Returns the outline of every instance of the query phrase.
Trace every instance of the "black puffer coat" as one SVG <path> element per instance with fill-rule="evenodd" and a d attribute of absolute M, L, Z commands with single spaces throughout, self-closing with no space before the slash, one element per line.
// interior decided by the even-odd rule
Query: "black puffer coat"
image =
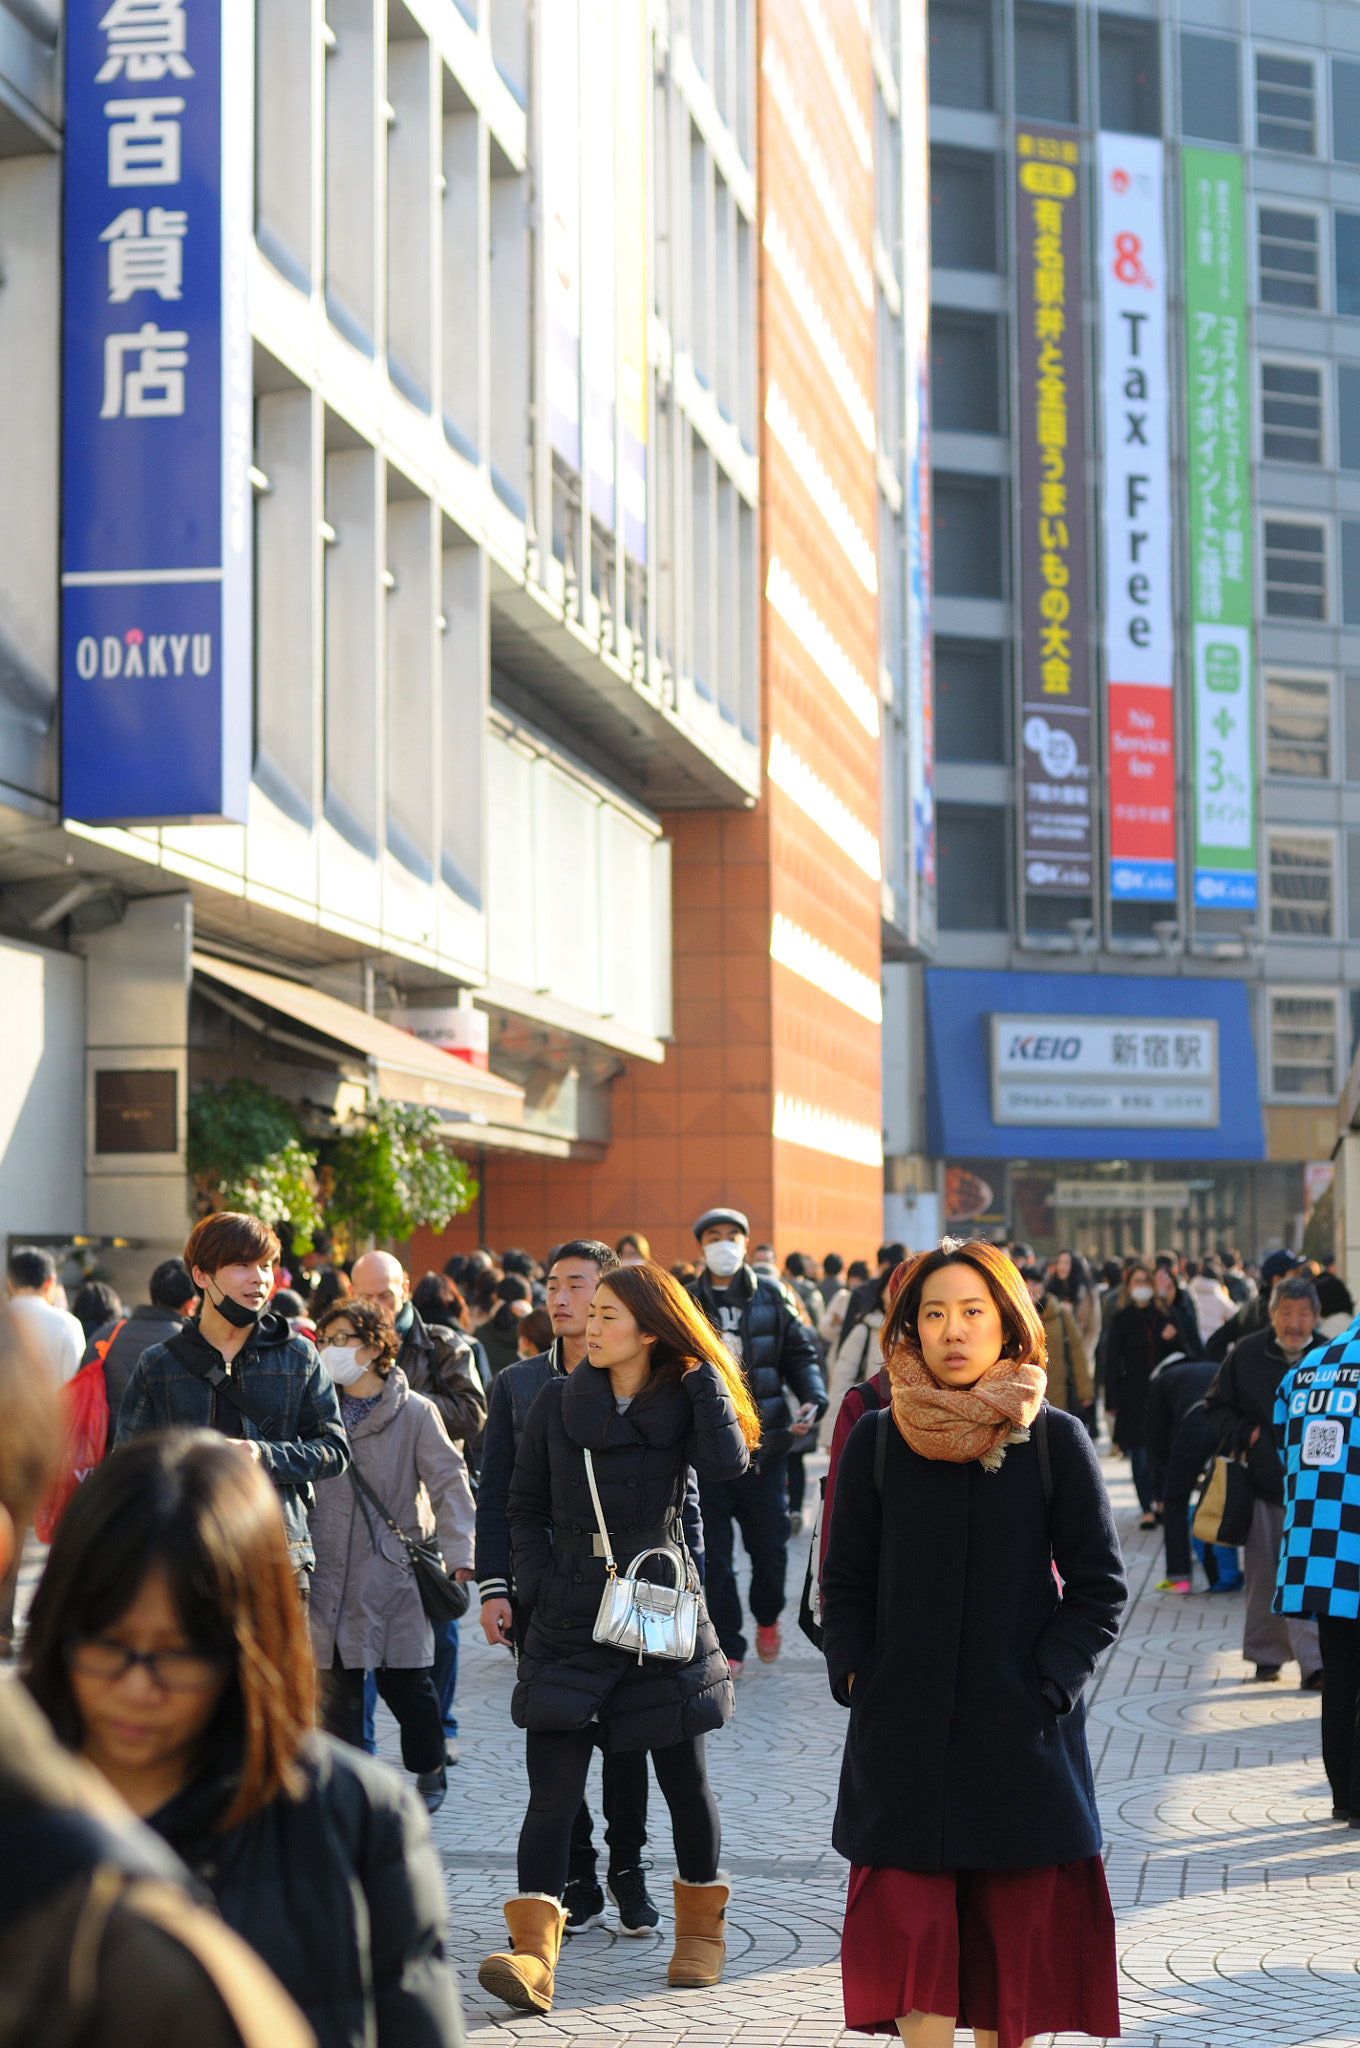
<path fill-rule="evenodd" d="M 643 1392 L 620 1414 L 607 1372 L 586 1360 L 563 1379 L 549 1380 L 532 1404 L 517 1454 L 508 1507 L 517 1595 L 530 1614 L 511 1709 L 516 1725 L 537 1731 L 579 1730 L 597 1716 L 608 1748 L 631 1751 L 667 1747 L 720 1727 L 733 1713 L 731 1677 L 706 1610 L 701 1610 L 695 1656 L 686 1666 L 635 1656 L 594 1642 L 592 1632 L 606 1578 L 605 1560 L 590 1553 L 595 1523 L 582 1448 L 589 1447 L 611 1543 L 622 1571 L 654 1532 L 678 1530 L 690 1465 L 702 1480 L 729 1481 L 747 1469 L 748 1455 L 733 1405 L 715 1368 L 706 1362 L 674 1382 Z M 661 1559 L 651 1559 L 645 1575 L 670 1583 L 670 1569 Z"/>
<path fill-rule="evenodd" d="M 791 1390 L 799 1404 L 814 1403 L 820 1418 L 828 1403 L 813 1334 L 798 1318 L 777 1282 L 759 1277 L 751 1266 L 743 1266 L 725 1289 L 716 1289 L 706 1271 L 688 1289 L 713 1328 L 726 1338 L 739 1339 L 741 1360 L 761 1422 L 763 1435 L 754 1462 L 762 1466 L 788 1453 L 794 1441 L 785 1389 Z M 815 1447 L 815 1428 L 803 1442 Z"/>
<path fill-rule="evenodd" d="M 261 1956 L 301 2008 L 323 2048 L 461 2048 L 464 2037 L 456 1975 L 444 1948 L 446 1908 L 440 1864 L 421 1803 L 396 1773 L 354 1749 L 318 1734 L 309 1737 L 299 1760 L 304 1787 L 298 1799 L 282 1795 L 235 1828 L 220 1832 L 216 1823 L 235 1793 L 240 1762 L 223 1753 L 192 1784 L 147 1820 L 215 1895 L 223 1919 Z"/>

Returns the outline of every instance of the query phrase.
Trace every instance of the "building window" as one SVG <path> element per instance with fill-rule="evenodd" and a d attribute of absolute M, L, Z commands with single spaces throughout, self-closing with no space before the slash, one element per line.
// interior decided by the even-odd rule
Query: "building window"
<path fill-rule="evenodd" d="M 1288 364 L 1263 362 L 1261 366 L 1261 447 L 1263 460 L 1315 465 L 1322 463 L 1322 371 L 1317 368 Z"/>
<path fill-rule="evenodd" d="M 1331 780 L 1331 683 L 1329 678 L 1267 672 L 1265 680 L 1266 739 L 1266 771 L 1272 775 L 1327 781 Z"/>
<path fill-rule="evenodd" d="M 953 640 L 940 637 L 934 642 L 935 738 L 937 760 L 942 762 L 1004 765 L 1008 757 L 1005 691 L 1006 649 L 1002 642 Z"/>
<path fill-rule="evenodd" d="M 1069 124 L 1076 122 L 1076 16 L 1074 7 L 1046 4 L 1046 0 L 1018 0 L 1014 10 L 1015 101 L 1017 114 L 1025 118 Z"/>
<path fill-rule="evenodd" d="M 1347 937 L 1352 944 L 1360 942 L 1360 831 L 1352 830 L 1346 833 L 1347 900 Z"/>
<path fill-rule="evenodd" d="M 1337 209 L 1334 214 L 1335 306 L 1338 314 L 1351 317 L 1360 315 L 1360 214 Z"/>
<path fill-rule="evenodd" d="M 1001 484 L 997 478 L 935 472 L 932 481 L 932 494 L 935 594 L 942 597 L 1001 598 L 1005 595 Z"/>
<path fill-rule="evenodd" d="M 931 153 L 930 188 L 931 218 L 931 260 L 934 267 L 995 272 L 998 268 L 997 160 L 992 155 L 934 148 Z"/>
<path fill-rule="evenodd" d="M 1270 997 L 1271 1094 L 1277 1097 L 1335 1101 L 1338 1091 L 1338 1007 L 1335 993 L 1321 990 L 1272 991 Z"/>
<path fill-rule="evenodd" d="M 995 435 L 1002 431 L 1002 406 L 1000 321 L 994 316 L 941 309 L 934 311 L 931 322 L 931 423 L 934 430 Z"/>
<path fill-rule="evenodd" d="M 1338 160 L 1351 163 L 1360 163 L 1360 64 L 1337 57 L 1332 59 L 1332 156 Z"/>
<path fill-rule="evenodd" d="M 1125 133 L 1159 135 L 1162 129 L 1158 32 L 1156 24 L 1118 15 L 1101 14 L 1099 21 L 1100 128 Z"/>
<path fill-rule="evenodd" d="M 1257 143 L 1260 148 L 1307 156 L 1316 155 L 1316 100 L 1312 60 L 1287 58 L 1258 51 L 1256 58 Z"/>
<path fill-rule="evenodd" d="M 1326 585 L 1326 531 L 1321 525 L 1266 519 L 1264 529 L 1265 614 L 1274 619 L 1325 621 L 1327 614 Z"/>
<path fill-rule="evenodd" d="M 986 111 L 993 106 L 993 82 L 992 63 L 993 29 L 989 0 L 934 0 L 929 10 L 930 66 L 930 98 L 937 105 Z"/>
<path fill-rule="evenodd" d="M 1318 217 L 1262 206 L 1259 215 L 1258 265 L 1260 298 L 1265 303 L 1303 309 L 1316 309 L 1320 306 Z"/>
<path fill-rule="evenodd" d="M 1337 451 L 1339 468 L 1360 472 L 1360 366 L 1339 364 L 1337 368 Z"/>
<path fill-rule="evenodd" d="M 1269 900 L 1269 927 L 1273 937 L 1330 939 L 1334 936 L 1335 848 L 1332 834 L 1282 830 L 1268 834 Z"/>
<path fill-rule="evenodd" d="M 1183 31 L 1180 38 L 1181 131 L 1188 138 L 1232 145 L 1240 143 L 1240 98 L 1237 42 L 1225 38 Z"/>
<path fill-rule="evenodd" d="M 1347 783 L 1360 784 L 1360 674 L 1352 672 L 1343 677 L 1344 725 L 1344 778 Z"/>
<path fill-rule="evenodd" d="M 937 815 L 938 894 L 937 909 L 939 929 L 946 931 L 1005 931 L 1008 927 L 1007 849 L 1009 812 L 999 807 L 940 804 Z"/>
<path fill-rule="evenodd" d="M 1360 625 L 1360 521 L 1343 519 L 1340 523 L 1341 586 L 1341 605 L 1342 623 L 1346 625 Z"/>

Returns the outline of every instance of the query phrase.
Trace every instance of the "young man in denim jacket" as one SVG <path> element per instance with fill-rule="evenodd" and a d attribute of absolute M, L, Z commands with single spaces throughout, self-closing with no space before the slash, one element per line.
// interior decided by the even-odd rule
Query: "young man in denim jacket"
<path fill-rule="evenodd" d="M 262 1463 L 279 1493 L 291 1559 L 305 1599 L 314 1557 L 307 1519 L 316 1482 L 343 1474 L 351 1459 L 335 1389 L 309 1339 L 293 1333 L 285 1317 L 267 1308 L 281 1249 L 272 1231 L 253 1217 L 224 1211 L 201 1220 L 185 1245 L 184 1260 L 202 1297 L 199 1314 L 175 1338 L 147 1349 L 134 1367 L 117 1416 L 116 1444 L 150 1431 L 181 1427 L 211 1428 L 240 1445 L 241 1453 Z"/>

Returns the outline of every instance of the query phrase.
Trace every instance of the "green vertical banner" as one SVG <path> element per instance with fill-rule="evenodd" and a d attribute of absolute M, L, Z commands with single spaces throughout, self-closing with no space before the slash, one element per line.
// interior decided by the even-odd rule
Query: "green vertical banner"
<path fill-rule="evenodd" d="M 1253 762 L 1252 563 L 1245 222 L 1241 157 L 1221 151 L 1186 147 L 1182 152 L 1186 328 L 1194 762 L 1194 903 L 1201 908 L 1253 910 L 1257 907 L 1257 861 Z"/>

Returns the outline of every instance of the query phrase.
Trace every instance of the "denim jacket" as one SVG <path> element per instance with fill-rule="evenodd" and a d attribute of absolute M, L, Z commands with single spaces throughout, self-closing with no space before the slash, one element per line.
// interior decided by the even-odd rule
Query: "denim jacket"
<path fill-rule="evenodd" d="M 307 1521 L 315 1482 L 343 1474 L 351 1459 L 335 1388 L 310 1340 L 292 1333 L 284 1316 L 267 1311 L 231 1365 L 230 1376 L 254 1407 L 274 1419 L 274 1429 L 268 1439 L 250 1418 L 240 1417 L 240 1435 L 260 1443 L 260 1461 L 279 1494 L 293 1569 L 311 1568 L 315 1558 Z M 176 1428 L 213 1428 L 218 1398 L 208 1381 L 190 1372 L 163 1343 L 144 1351 L 133 1371 L 119 1408 L 115 1442 L 119 1445 L 147 1432 Z M 205 1367 L 224 1362 L 192 1321 L 177 1340 L 201 1350 Z"/>

